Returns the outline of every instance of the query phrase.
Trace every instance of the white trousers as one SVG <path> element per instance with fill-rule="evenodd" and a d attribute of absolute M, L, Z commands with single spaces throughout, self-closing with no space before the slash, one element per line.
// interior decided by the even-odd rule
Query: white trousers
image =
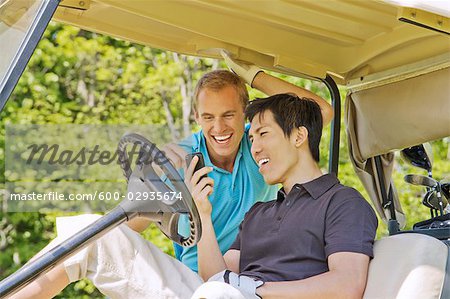
<path fill-rule="evenodd" d="M 199 276 L 182 263 L 164 253 L 153 244 L 144 239 L 126 225 L 120 225 L 73 256 L 64 261 L 64 267 L 71 283 L 86 277 L 90 279 L 101 292 L 112 299 L 119 298 L 131 298 L 135 299 L 144 298 L 179 298 L 244 299 L 243 295 L 236 289 L 227 284 L 220 282 L 203 282 Z M 100 217 L 101 216 L 88 214 L 71 217 L 60 217 L 56 219 L 58 237 L 54 241 L 54 245 L 63 241 Z"/>

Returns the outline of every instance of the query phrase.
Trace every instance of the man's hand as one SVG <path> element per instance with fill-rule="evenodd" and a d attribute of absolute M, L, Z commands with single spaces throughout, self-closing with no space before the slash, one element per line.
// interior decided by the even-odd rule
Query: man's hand
<path fill-rule="evenodd" d="M 208 197 L 213 191 L 214 181 L 212 178 L 205 176 L 207 177 L 202 178 L 202 176 L 207 174 L 213 170 L 211 167 L 204 167 L 200 169 L 194 173 L 194 169 L 199 159 L 196 155 L 192 160 L 189 166 L 185 172 L 185 183 L 191 193 L 196 205 L 201 218 L 210 217 L 212 210 L 212 206 L 208 198 Z"/>
<path fill-rule="evenodd" d="M 232 71 L 243 79 L 244 79 L 246 83 L 252 87 L 252 83 L 254 79 L 259 72 L 263 71 L 258 67 L 256 65 L 250 64 L 239 63 L 234 60 L 223 50 L 221 50 L 221 54 L 225 61 L 227 65 Z"/>
<path fill-rule="evenodd" d="M 212 276 L 211 275 L 227 268 L 218 244 L 211 217 L 212 207 L 208 197 L 213 191 L 214 181 L 211 177 L 202 177 L 213 170 L 212 167 L 203 167 L 194 173 L 195 166 L 199 160 L 198 156 L 194 156 L 185 172 L 185 183 L 191 193 L 199 214 L 202 224 L 202 236 L 197 245 L 198 251 L 198 259 L 199 275 L 205 280 Z"/>
<path fill-rule="evenodd" d="M 186 168 L 185 156 L 187 155 L 187 152 L 181 148 L 181 147 L 174 143 L 172 143 L 165 145 L 162 149 L 162 150 L 165 154 L 165 155 L 171 162 L 176 169 Z"/>
<path fill-rule="evenodd" d="M 256 289 L 264 284 L 264 281 L 256 280 L 252 278 L 247 276 L 239 275 L 229 270 L 225 270 L 218 273 L 211 277 L 207 282 L 214 281 L 224 282 L 229 284 L 240 291 L 245 298 L 261 299 L 261 297 L 256 294 Z"/>
<path fill-rule="evenodd" d="M 175 168 L 178 169 L 184 168 L 186 163 L 185 161 L 185 157 L 187 154 L 181 147 L 174 143 L 166 144 L 162 149 L 167 159 L 169 159 Z M 126 223 L 133 230 L 137 232 L 141 232 L 145 230 L 149 226 L 151 222 L 150 220 L 144 217 L 136 217 Z M 163 177 L 164 173 L 160 166 L 157 162 L 152 162 L 152 166 L 158 176 Z"/>

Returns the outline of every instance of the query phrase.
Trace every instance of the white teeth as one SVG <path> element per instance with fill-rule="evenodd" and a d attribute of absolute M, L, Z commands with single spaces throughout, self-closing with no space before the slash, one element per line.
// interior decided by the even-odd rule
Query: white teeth
<path fill-rule="evenodd" d="M 227 135 L 219 136 L 214 136 L 215 139 L 220 140 L 224 140 L 229 138 L 230 136 L 231 138 L 231 134 Z"/>
<path fill-rule="evenodd" d="M 228 134 L 230 135 L 214 136 L 213 137 L 216 141 L 220 143 L 221 142 L 223 142 L 230 138 L 232 134 Z"/>
<path fill-rule="evenodd" d="M 270 159 L 265 158 L 267 159 L 262 159 L 258 161 L 258 166 L 260 167 L 264 164 L 270 161 L 268 160 Z"/>

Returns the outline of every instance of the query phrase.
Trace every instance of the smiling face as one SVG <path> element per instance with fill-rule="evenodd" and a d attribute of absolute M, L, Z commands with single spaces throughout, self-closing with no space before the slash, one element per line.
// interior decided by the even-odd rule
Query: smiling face
<path fill-rule="evenodd" d="M 252 144 L 251 151 L 252 155 L 259 167 L 259 171 L 263 176 L 266 183 L 270 185 L 280 183 L 285 185 L 289 178 L 292 178 L 299 164 L 299 152 L 296 146 L 296 139 L 295 128 L 290 137 L 286 137 L 281 128 L 274 119 L 272 112 L 266 111 L 261 114 L 257 114 L 252 120 L 249 134 Z"/>
<path fill-rule="evenodd" d="M 206 88 L 199 92 L 197 102 L 197 108 L 195 114 L 196 121 L 202 128 L 205 137 L 209 155 L 212 161 L 215 165 L 220 167 L 224 163 L 233 163 L 235 159 L 244 131 L 244 110 L 242 102 L 236 89 L 232 86 L 226 86 L 218 90 L 214 90 Z"/>

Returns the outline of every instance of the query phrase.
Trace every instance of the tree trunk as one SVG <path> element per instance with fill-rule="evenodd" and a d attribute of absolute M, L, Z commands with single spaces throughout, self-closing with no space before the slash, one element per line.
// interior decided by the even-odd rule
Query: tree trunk
<path fill-rule="evenodd" d="M 172 141 L 175 142 L 179 140 L 179 133 L 177 129 L 176 128 L 174 121 L 173 116 L 170 110 L 168 100 L 165 94 L 163 93 L 161 93 L 161 97 L 166 116 L 167 122 L 171 135 Z"/>

